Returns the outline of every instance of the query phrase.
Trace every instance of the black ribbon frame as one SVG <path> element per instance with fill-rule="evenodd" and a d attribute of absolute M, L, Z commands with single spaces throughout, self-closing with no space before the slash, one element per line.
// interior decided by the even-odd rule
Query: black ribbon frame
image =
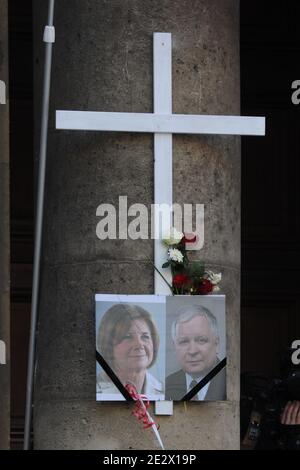
<path fill-rule="evenodd" d="M 226 366 L 227 362 L 227 358 L 226 357 L 218 363 L 203 379 L 198 382 L 196 386 L 191 389 L 180 401 L 189 401 L 211 380 Z"/>

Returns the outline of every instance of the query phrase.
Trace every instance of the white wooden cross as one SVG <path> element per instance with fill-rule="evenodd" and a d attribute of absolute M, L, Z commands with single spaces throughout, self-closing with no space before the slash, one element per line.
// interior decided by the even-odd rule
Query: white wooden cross
<path fill-rule="evenodd" d="M 154 58 L 154 113 L 127 113 L 105 112 L 71 111 L 56 111 L 56 129 L 131 132 L 154 133 L 154 203 L 158 205 L 165 204 L 172 205 L 172 134 L 176 133 L 189 134 L 216 134 L 239 135 L 265 135 L 265 117 L 257 117 L 226 116 L 206 115 L 188 115 L 172 114 L 172 62 L 171 33 L 154 33 L 154 42 L 153 46 Z M 160 239 L 156 239 L 154 249 L 154 264 L 159 270 L 166 259 L 166 250 Z M 169 288 L 159 274 L 155 272 L 155 294 L 170 294 Z M 171 273 L 164 270 L 165 277 L 171 284 Z"/>

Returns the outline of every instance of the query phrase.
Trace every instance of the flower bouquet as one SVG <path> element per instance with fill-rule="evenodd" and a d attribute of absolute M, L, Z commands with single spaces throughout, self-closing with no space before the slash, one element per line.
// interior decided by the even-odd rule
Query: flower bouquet
<path fill-rule="evenodd" d="M 218 285 L 221 281 L 222 276 L 221 272 L 217 274 L 210 270 L 206 270 L 203 262 L 199 261 L 191 261 L 188 256 L 186 246 L 187 243 L 191 243 L 195 241 L 195 239 L 188 238 L 184 233 L 177 231 L 174 227 L 164 236 L 163 241 L 168 248 L 168 259 L 162 266 L 162 268 L 171 268 L 172 278 L 172 286 L 169 287 L 172 289 L 173 294 L 182 295 L 203 295 L 218 292 L 220 289 Z"/>

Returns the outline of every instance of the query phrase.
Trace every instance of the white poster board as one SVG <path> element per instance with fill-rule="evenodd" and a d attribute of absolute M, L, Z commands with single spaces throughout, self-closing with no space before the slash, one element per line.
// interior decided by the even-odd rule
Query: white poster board
<path fill-rule="evenodd" d="M 112 371 L 124 388 L 128 384 L 134 385 L 138 393 L 145 395 L 150 401 L 171 400 L 182 400 L 192 389 L 196 391 L 190 399 L 193 401 L 226 400 L 226 330 L 225 295 L 187 296 L 133 295 L 96 294 L 96 353 L 109 369 L 104 371 L 98 360 L 96 366 L 96 401 L 124 401 L 125 398 L 116 384 Z M 198 390 L 197 386 L 200 382 L 205 384 Z M 207 376 L 211 379 L 204 383 Z M 211 377 L 214 371 L 218 373 Z"/>

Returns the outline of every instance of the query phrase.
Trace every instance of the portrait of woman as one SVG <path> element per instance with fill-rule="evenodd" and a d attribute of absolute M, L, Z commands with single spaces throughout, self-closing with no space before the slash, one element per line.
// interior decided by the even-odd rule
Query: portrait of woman
<path fill-rule="evenodd" d="M 156 363 L 159 347 L 159 337 L 157 329 L 153 319 L 148 311 L 140 306 L 129 303 L 120 303 L 114 305 L 107 310 L 103 316 L 100 323 L 97 336 L 97 349 L 107 363 L 120 380 L 124 386 L 129 383 L 134 385 L 138 393 L 144 394 L 151 400 L 157 400 L 164 399 L 164 388 L 163 383 L 148 370 Z M 97 376 L 97 396 L 101 401 L 101 394 L 112 399 L 118 400 L 123 398 L 118 389 L 103 370 Z"/>

